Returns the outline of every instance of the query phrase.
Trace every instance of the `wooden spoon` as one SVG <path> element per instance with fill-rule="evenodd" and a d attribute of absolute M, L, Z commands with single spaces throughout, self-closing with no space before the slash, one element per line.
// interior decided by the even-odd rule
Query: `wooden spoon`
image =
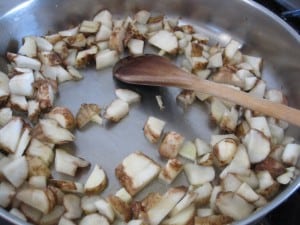
<path fill-rule="evenodd" d="M 275 103 L 270 101 L 252 96 L 242 91 L 235 90 L 227 86 L 207 80 L 200 79 L 194 75 L 180 69 L 169 60 L 163 57 L 155 55 L 145 55 L 136 57 L 129 56 L 122 59 L 114 66 L 113 73 L 116 78 L 124 82 L 134 84 L 154 86 L 173 86 L 185 89 L 198 91 L 207 94 L 230 101 L 236 104 L 272 117 L 283 120 L 294 125 L 300 126 L 300 110 L 295 109 L 282 104 Z"/>

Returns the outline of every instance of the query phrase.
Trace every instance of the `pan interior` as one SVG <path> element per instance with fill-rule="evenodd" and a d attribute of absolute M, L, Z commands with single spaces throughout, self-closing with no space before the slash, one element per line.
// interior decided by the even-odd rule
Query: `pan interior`
<path fill-rule="evenodd" d="M 0 30 L 6 30 L 1 34 L 0 47 L 0 68 L 5 71 L 5 62 L 4 55 L 7 50 L 16 52 L 23 37 L 29 35 L 41 35 L 65 29 L 70 25 L 75 25 L 83 19 L 90 19 L 101 7 L 109 8 L 117 18 L 129 15 L 141 8 L 151 10 L 158 14 L 162 13 L 172 17 L 182 17 L 181 23 L 194 25 L 196 31 L 209 36 L 212 43 L 226 44 L 232 37 L 244 44 L 243 53 L 260 56 L 264 59 L 263 79 L 267 81 L 268 88 L 282 89 L 287 95 L 291 105 L 300 108 L 300 92 L 298 86 L 300 79 L 299 75 L 300 67 L 299 61 L 300 55 L 299 38 L 281 21 L 271 14 L 250 1 L 231 1 L 230 5 L 217 0 L 209 1 L 162 1 L 150 1 L 126 1 L 127 3 L 115 1 L 104 1 L 100 4 L 96 1 L 75 1 L 70 7 L 70 1 L 30 1 L 18 8 L 11 6 L 7 3 L 5 10 L 0 16 Z M 199 138 L 209 142 L 212 134 L 218 133 L 218 129 L 210 120 L 208 107 L 204 103 L 198 102 L 187 108 L 183 108 L 176 103 L 176 97 L 180 90 L 176 88 L 164 88 L 127 85 L 113 79 L 111 68 L 99 71 L 95 70 L 95 65 L 90 65 L 89 67 L 81 71 L 84 77 L 83 81 L 62 83 L 59 87 L 59 95 L 56 101 L 56 106 L 67 106 L 75 115 L 82 103 L 95 103 L 104 108 L 110 104 L 116 97 L 114 92 L 115 88 L 126 88 L 131 89 L 141 94 L 142 101 L 131 106 L 129 115 L 120 122 L 116 124 L 106 122 L 102 127 L 92 124 L 81 130 L 75 130 L 76 140 L 72 146 L 63 146 L 68 150 L 90 161 L 92 165 L 99 164 L 106 172 L 109 179 L 109 185 L 102 195 L 104 196 L 116 192 L 120 186 L 114 174 L 115 167 L 129 154 L 136 151 L 141 151 L 152 158 L 163 166 L 166 161 L 160 158 L 157 150 L 159 146 L 148 143 L 143 134 L 143 126 L 149 116 L 154 116 L 166 121 L 165 131 L 173 130 L 182 134 L 188 140 Z M 156 180 L 152 185 L 145 188 L 136 198 L 140 199 L 151 191 L 165 192 L 168 186 Z M 84 182 L 89 174 L 87 169 L 78 174 L 75 179 Z M 157 95 L 161 96 L 165 106 L 165 110 L 160 110 L 155 99 Z M 300 134 L 295 127 L 290 127 L 289 134 L 300 140 Z M 187 184 L 183 173 L 175 181 L 173 185 Z M 152 53 L 154 48 L 147 48 L 146 52 Z M 61 178 L 59 174 L 53 173 L 54 178 Z M 295 189 L 295 183 L 289 190 Z M 279 198 L 285 198 L 281 194 Z"/>

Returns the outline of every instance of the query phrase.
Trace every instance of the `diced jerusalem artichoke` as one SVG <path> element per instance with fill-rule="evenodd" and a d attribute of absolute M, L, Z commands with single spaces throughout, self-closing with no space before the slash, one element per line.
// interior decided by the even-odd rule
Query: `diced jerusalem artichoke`
<path fill-rule="evenodd" d="M 109 223 L 105 216 L 103 216 L 97 213 L 91 213 L 93 214 L 89 214 L 85 216 L 80 220 L 79 225 L 93 225 L 98 224 L 105 225 L 109 225 Z"/>
<path fill-rule="evenodd" d="M 119 181 L 132 196 L 136 194 L 142 189 L 156 177 L 160 171 L 160 167 L 151 159 L 142 153 L 138 152 L 137 153 L 133 153 L 129 155 L 123 160 L 121 164 L 119 164 L 115 171 L 117 177 Z"/>
<path fill-rule="evenodd" d="M 160 31 L 159 31 L 155 34 L 148 40 L 150 44 L 151 44 L 160 49 L 172 54 L 176 53 L 178 48 L 178 42 L 176 36 L 172 33 L 168 31 L 162 30 Z"/>
<path fill-rule="evenodd" d="M 89 176 L 84 186 L 85 192 L 91 194 L 91 193 L 94 194 L 99 193 L 104 190 L 107 184 L 107 178 L 105 173 L 104 170 L 97 165 L 96 164 L 93 170 Z"/>
<path fill-rule="evenodd" d="M 183 165 L 179 160 L 175 158 L 176 159 L 170 159 L 168 160 L 166 165 L 165 166 L 161 171 L 159 175 L 159 179 L 163 180 L 164 181 L 169 184 L 173 182 L 174 180 L 179 174 L 182 170 L 183 169 Z"/>
<path fill-rule="evenodd" d="M 55 197 L 53 193 L 50 189 L 46 188 L 46 189 L 27 188 L 19 191 L 16 196 L 17 199 L 34 208 L 46 214 L 50 212 L 54 207 L 56 203 L 56 201 Z"/>
<path fill-rule="evenodd" d="M 115 213 L 114 213 L 113 209 L 109 203 L 103 199 L 98 199 L 100 200 L 97 200 L 94 204 L 100 214 L 105 216 L 110 222 L 113 222 L 115 217 Z"/>
<path fill-rule="evenodd" d="M 200 217 L 196 216 L 195 218 L 195 222 L 194 225 L 205 225 L 203 224 L 212 225 L 218 225 L 229 224 L 234 220 L 231 217 L 223 215 L 212 215 L 208 216 Z"/>
<path fill-rule="evenodd" d="M 194 217 L 195 213 L 195 207 L 193 204 L 180 211 L 179 213 L 164 220 L 163 220 L 161 224 L 164 225 L 172 225 L 177 224 L 188 225 L 192 223 L 193 224 Z"/>
<path fill-rule="evenodd" d="M 37 56 L 37 48 L 36 43 L 33 37 L 32 37 L 29 36 L 24 38 L 24 42 L 22 46 L 20 48 L 18 52 L 20 54 L 25 56 L 32 57 L 32 58 Z"/>
<path fill-rule="evenodd" d="M 238 195 L 232 192 L 220 192 L 217 197 L 216 204 L 218 208 L 222 213 L 223 214 L 232 218 L 236 220 L 240 220 L 245 218 L 251 214 L 254 209 L 254 206 L 248 202 Z"/>
<path fill-rule="evenodd" d="M 130 221 L 132 217 L 131 205 L 129 203 L 125 202 L 118 197 L 116 196 L 110 195 L 109 197 L 108 195 L 107 201 L 111 206 L 116 216 L 120 219 L 126 222 Z"/>
<path fill-rule="evenodd" d="M 184 137 L 180 134 L 176 132 L 172 131 L 170 132 L 168 132 L 164 137 L 159 147 L 159 153 L 162 157 L 169 158 L 175 158 L 178 154 L 181 147 L 184 141 Z"/>
<path fill-rule="evenodd" d="M 106 110 L 104 117 L 109 120 L 113 122 L 117 122 L 119 121 L 126 116 L 129 112 L 129 104 L 126 102 L 120 99 L 116 99 L 110 104 Z"/>
<path fill-rule="evenodd" d="M 185 142 L 179 152 L 179 155 L 187 159 L 189 159 L 193 161 L 197 160 L 196 159 L 197 154 L 197 150 L 195 144 L 193 142 L 189 141 Z"/>
<path fill-rule="evenodd" d="M 132 201 L 132 196 L 127 192 L 125 188 L 121 188 L 121 189 L 117 191 L 115 195 L 121 199 L 123 201 L 129 203 Z"/>
<path fill-rule="evenodd" d="M 175 206 L 184 196 L 186 192 L 186 188 L 182 187 L 176 187 L 174 188 L 170 188 L 161 198 L 161 199 L 148 208 L 146 212 L 145 212 L 147 220 L 148 220 L 150 225 L 158 225 L 169 213 Z"/>
<path fill-rule="evenodd" d="M 153 143 L 157 143 L 159 140 L 161 136 L 163 129 L 165 125 L 165 121 L 159 119 L 155 117 L 150 116 L 147 120 L 144 126 L 144 134 L 147 139 L 151 142 Z"/>
<path fill-rule="evenodd" d="M 61 144 L 71 142 L 73 141 L 75 137 L 74 136 L 70 131 L 64 128 L 60 127 L 60 126 L 56 120 L 48 119 L 41 119 L 37 125 L 32 129 L 32 137 L 37 139 L 43 142 L 43 141 L 52 143 L 57 144 Z"/>
<path fill-rule="evenodd" d="M 75 119 L 72 113 L 68 108 L 64 107 L 57 107 L 59 106 L 55 107 L 45 116 L 50 119 L 56 120 L 61 127 L 64 128 L 71 130 L 75 127 Z"/>
<path fill-rule="evenodd" d="M 28 174 L 28 170 L 29 170 L 27 161 L 25 157 L 23 155 L 22 157 L 16 158 L 10 162 L 2 168 L 2 173 L 9 182 L 16 187 L 20 187 L 24 182 L 27 178 Z"/>
<path fill-rule="evenodd" d="M 215 171 L 213 167 L 211 167 L 201 166 L 196 164 L 190 163 L 188 163 L 184 165 L 184 170 L 187 176 L 188 180 L 191 185 L 199 185 L 212 181 L 215 177 Z"/>
<path fill-rule="evenodd" d="M 67 174 L 74 177 L 78 167 L 85 167 L 89 166 L 89 162 L 86 161 L 82 159 L 72 155 L 61 149 L 56 149 L 55 160 L 55 170 L 62 173 Z"/>
<path fill-rule="evenodd" d="M 81 200 L 79 196 L 72 194 L 65 194 L 63 198 L 63 205 L 66 210 L 65 214 L 63 215 L 68 219 L 77 219 L 81 217 L 82 213 L 82 209 L 80 204 Z"/>
<path fill-rule="evenodd" d="M 16 193 L 15 187 L 9 183 L 5 181 L 2 181 L 0 184 L 0 206 L 4 208 L 8 207 L 12 201 Z"/>
<path fill-rule="evenodd" d="M 23 125 L 23 122 L 21 118 L 17 117 L 10 120 L 5 126 L 0 129 L 0 145 L 1 149 L 9 153 L 14 153 L 17 149 L 20 137 L 21 137 Z"/>
<path fill-rule="evenodd" d="M 100 115 L 101 109 L 97 104 L 90 104 L 84 103 L 86 104 L 81 104 L 80 108 L 76 115 L 76 122 L 79 129 L 83 128 L 86 125 L 91 121 L 92 121 L 101 125 L 103 121 Z"/>
<path fill-rule="evenodd" d="M 286 164 L 291 166 L 295 166 L 297 164 L 300 154 L 300 145 L 296 144 L 287 144 L 282 154 L 282 161 Z"/>
<path fill-rule="evenodd" d="M 244 142 L 248 152 L 250 162 L 253 163 L 257 163 L 262 161 L 267 157 L 271 150 L 270 142 L 268 138 L 261 132 L 257 130 L 253 129 L 251 129 L 245 137 L 244 140 Z"/>
<path fill-rule="evenodd" d="M 128 104 L 132 104 L 140 101 L 141 100 L 141 96 L 137 93 L 131 90 L 127 89 L 123 89 L 119 88 L 120 89 L 116 89 L 115 92 L 116 96 L 122 100 L 127 102 Z"/>
<path fill-rule="evenodd" d="M 34 77 L 33 72 L 28 72 L 30 73 L 26 73 L 19 75 L 15 76 L 9 80 L 9 89 L 11 94 L 26 96 L 30 96 L 29 97 L 33 95 L 33 89 L 32 84 L 34 81 Z"/>

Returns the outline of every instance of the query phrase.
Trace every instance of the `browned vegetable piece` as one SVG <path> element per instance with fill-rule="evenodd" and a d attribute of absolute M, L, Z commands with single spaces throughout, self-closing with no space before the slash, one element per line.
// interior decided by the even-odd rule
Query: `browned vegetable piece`
<path fill-rule="evenodd" d="M 101 110 L 101 108 L 96 104 L 88 104 L 84 103 L 86 104 L 82 104 L 77 114 L 76 115 L 76 122 L 79 129 L 83 128 L 86 125 L 91 121 L 92 121 L 101 125 L 103 121 L 99 114 L 100 114 Z"/>
<path fill-rule="evenodd" d="M 68 108 L 64 107 L 57 107 L 59 106 L 55 107 L 47 114 L 46 113 L 46 118 L 52 119 L 57 121 L 60 126 L 69 130 L 72 130 L 75 126 L 75 119 L 72 113 Z"/>
<path fill-rule="evenodd" d="M 110 195 L 109 197 L 108 195 L 107 201 L 109 202 L 113 209 L 116 215 L 122 220 L 126 222 L 128 222 L 132 217 L 132 213 L 130 204 L 123 201 L 118 197 L 116 196 Z"/>
<path fill-rule="evenodd" d="M 229 224 L 234 220 L 228 216 L 222 215 L 210 215 L 212 216 L 198 217 L 196 215 L 195 220 L 195 225 L 220 225 Z"/>
<path fill-rule="evenodd" d="M 115 173 L 120 183 L 124 186 L 128 193 L 129 193 L 133 196 L 136 194 L 156 177 L 160 171 L 160 166 L 151 159 L 142 153 L 138 151 L 137 153 L 133 153 L 129 155 L 123 160 L 121 164 L 119 164 L 115 170 Z"/>
<path fill-rule="evenodd" d="M 55 96 L 58 90 L 58 85 L 57 81 L 52 80 L 48 79 L 44 79 L 42 80 L 38 80 L 34 82 L 33 86 L 36 90 L 35 96 L 36 94 L 36 99 L 39 103 L 41 110 L 45 110 L 46 111 L 52 108 L 54 104 Z"/>
<path fill-rule="evenodd" d="M 41 141 L 42 142 L 49 142 L 55 144 L 62 144 L 74 141 L 75 138 L 73 134 L 68 130 L 59 126 L 58 122 L 56 120 L 48 119 L 41 119 L 37 125 L 33 128 L 31 133 L 32 137 L 37 139 Z"/>
<path fill-rule="evenodd" d="M 269 172 L 273 178 L 275 178 L 279 176 L 285 172 L 285 168 L 283 164 L 280 162 L 276 160 L 271 157 L 267 157 L 265 160 L 255 165 L 255 171 L 262 171 L 266 170 L 269 171 Z"/>
<path fill-rule="evenodd" d="M 180 148 L 182 145 L 184 141 L 184 137 L 180 134 L 176 132 L 172 131 L 170 132 L 168 132 L 164 137 L 159 147 L 159 153 L 162 157 L 169 158 L 175 158 L 179 152 Z"/>
<path fill-rule="evenodd" d="M 56 203 L 56 199 L 55 196 L 51 190 L 47 188 L 45 189 L 26 188 L 21 190 L 17 193 L 16 198 L 22 202 L 46 214 L 50 212 L 54 207 Z"/>

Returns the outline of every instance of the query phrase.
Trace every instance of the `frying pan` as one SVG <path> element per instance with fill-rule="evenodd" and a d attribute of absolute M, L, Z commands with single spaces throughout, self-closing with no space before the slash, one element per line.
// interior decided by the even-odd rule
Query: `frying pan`
<path fill-rule="evenodd" d="M 183 22 L 193 24 L 197 30 L 209 36 L 213 42 L 225 43 L 232 37 L 244 43 L 243 52 L 247 54 L 261 56 L 264 60 L 263 77 L 267 82 L 269 88 L 282 89 L 287 96 L 291 106 L 300 108 L 300 36 L 281 19 L 265 8 L 250 0 L 232 0 L 228 1 L 214 0 L 162 0 L 140 1 L 130 0 L 126 1 L 110 0 L 33 0 L 23 1 L 14 0 L 0 2 L 0 69 L 6 71 L 6 61 L 4 57 L 6 51 L 16 52 L 21 43 L 23 37 L 29 35 L 42 35 L 56 32 L 77 24 L 84 19 L 89 19 L 102 8 L 108 8 L 116 16 L 131 15 L 139 9 L 145 9 L 158 14 L 164 14 L 170 17 L 181 17 Z M 143 136 L 142 129 L 144 123 L 149 115 L 157 116 L 167 122 L 166 130 L 177 130 L 190 140 L 199 137 L 208 141 L 215 128 L 209 121 L 207 107 L 200 105 L 195 105 L 185 111 L 176 105 L 174 100 L 178 90 L 174 88 L 155 88 L 130 86 L 130 88 L 142 94 L 143 101 L 132 108 L 129 115 L 121 122 L 115 125 L 105 124 L 102 128 L 92 125 L 83 131 L 76 131 L 76 141 L 72 148 L 76 154 L 89 160 L 92 164 L 99 163 L 107 172 L 111 182 L 104 194 L 115 192 L 120 187 L 114 176 L 114 169 L 123 158 L 131 152 L 141 150 L 154 159 L 160 162 L 155 146 L 148 143 Z M 68 107 L 75 114 L 81 103 L 92 102 L 103 106 L 107 105 L 115 98 L 113 90 L 117 87 L 128 87 L 113 80 L 110 68 L 99 72 L 92 68 L 83 69 L 84 80 L 79 82 L 68 82 L 60 86 L 60 94 L 55 104 Z M 300 187 L 300 176 L 294 182 L 287 187 L 275 198 L 263 208 L 237 224 L 252 224 L 280 204 Z M 0 215 L 6 220 L 16 224 L 27 224 L 8 214 L 5 210 L 0 209 Z M 166 111 L 160 111 L 155 101 L 155 95 L 161 95 L 165 103 Z M 299 128 L 290 127 L 288 133 L 299 142 L 300 138 Z M 146 188 L 145 192 L 167 188 L 157 183 Z M 87 176 L 86 171 L 75 177 L 83 182 Z M 175 181 L 175 185 L 180 183 L 185 178 L 181 177 Z M 61 177 L 57 174 L 53 174 L 57 178 Z M 138 197 L 143 196 L 143 191 Z"/>

